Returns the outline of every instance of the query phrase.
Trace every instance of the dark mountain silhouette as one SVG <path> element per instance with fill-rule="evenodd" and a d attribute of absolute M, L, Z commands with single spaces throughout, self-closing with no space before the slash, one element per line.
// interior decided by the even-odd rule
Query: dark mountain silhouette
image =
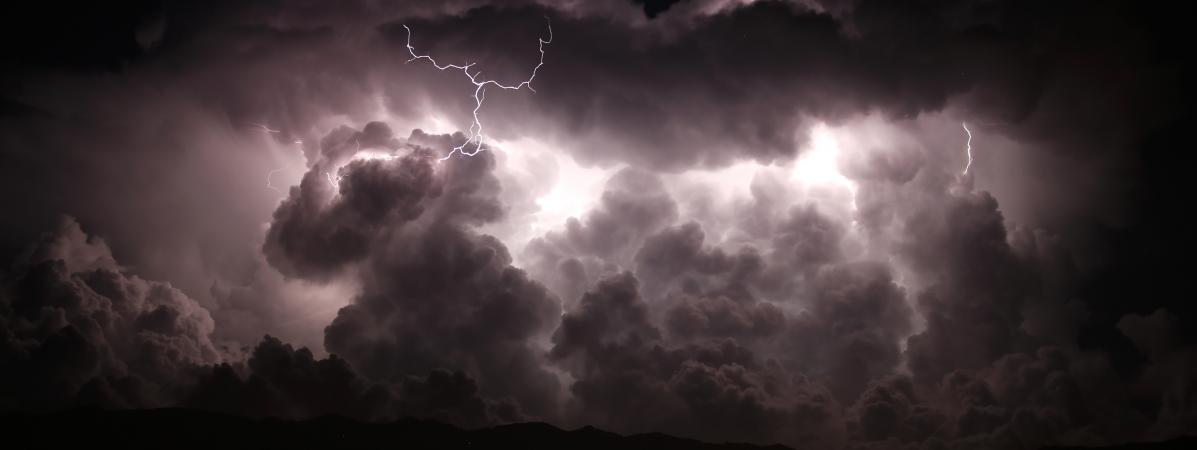
<path fill-rule="evenodd" d="M 434 421 L 407 419 L 389 423 L 364 423 L 338 416 L 327 416 L 301 421 L 270 419 L 258 420 L 188 409 L 157 409 L 120 411 L 78 410 L 40 415 L 18 414 L 0 415 L 0 430 L 5 448 L 19 449 L 95 447 L 129 449 L 145 448 L 200 449 L 228 448 L 343 449 L 534 449 L 604 449 L 783 450 L 789 448 L 778 445 L 768 447 L 744 444 L 713 444 L 656 433 L 623 436 L 589 427 L 568 431 L 543 423 L 519 423 L 475 430 L 467 430 Z"/>
<path fill-rule="evenodd" d="M 1183 436 L 1175 439 L 1157 442 L 1151 442 L 1131 443 L 1120 445 L 1097 447 L 1068 447 L 1064 446 L 1054 447 L 1047 447 L 1041 450 L 1093 450 L 1097 449 L 1104 450 L 1186 450 L 1197 449 L 1197 436 Z"/>
<path fill-rule="evenodd" d="M 45 414 L 0 414 L 0 434 L 5 448 L 23 449 L 96 447 L 129 449 L 150 448 L 193 449 L 231 448 L 280 449 L 529 449 L 744 450 L 784 450 L 790 448 L 781 445 L 763 446 L 735 443 L 709 443 L 657 433 L 624 436 L 587 426 L 572 431 L 537 422 L 512 424 L 474 430 L 468 430 L 429 420 L 405 419 L 389 423 L 365 423 L 338 416 L 326 416 L 300 421 L 272 419 L 254 419 L 189 409 L 172 409 L 109 411 L 85 409 Z M 1197 435 L 1161 442 L 1137 443 L 1105 447 L 1049 447 L 1042 450 L 1173 450 L 1197 448 Z"/>

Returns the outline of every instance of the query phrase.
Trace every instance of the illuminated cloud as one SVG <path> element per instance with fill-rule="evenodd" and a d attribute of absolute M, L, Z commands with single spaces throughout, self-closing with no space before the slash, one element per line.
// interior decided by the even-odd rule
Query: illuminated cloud
<path fill-rule="evenodd" d="M 1193 305 L 1188 300 L 1187 166 L 1176 157 L 1190 126 L 1183 13 L 1108 2 L 994 2 L 906 5 L 878 1 L 425 1 L 265 3 L 228 2 L 55 6 L 5 14 L 0 91 L 0 255 L 0 412 L 183 406 L 255 417 L 303 418 L 333 413 L 365 421 L 420 417 L 471 427 L 534 420 L 570 428 L 592 425 L 619 433 L 664 432 L 697 439 L 835 449 L 1024 448 L 1166 439 L 1195 430 Z"/>

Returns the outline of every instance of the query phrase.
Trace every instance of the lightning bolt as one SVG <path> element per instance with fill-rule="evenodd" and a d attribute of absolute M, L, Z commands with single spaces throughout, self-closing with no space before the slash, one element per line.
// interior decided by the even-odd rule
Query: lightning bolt
<path fill-rule="evenodd" d="M 327 181 L 330 185 L 335 191 L 339 191 L 339 184 L 341 180 L 343 180 L 344 176 L 338 174 L 335 178 L 331 173 L 327 171 L 325 173 Z"/>
<path fill-rule="evenodd" d="M 473 121 L 468 129 L 468 137 L 462 144 L 455 147 L 446 155 L 438 160 L 443 161 L 449 159 L 455 152 L 471 157 L 484 150 L 483 144 L 484 136 L 482 123 L 479 114 L 485 98 L 486 87 L 492 86 L 507 90 L 520 90 L 526 88 L 535 93 L 532 83 L 539 70 L 544 64 L 544 45 L 552 42 L 553 36 L 551 25 L 546 15 L 546 24 L 548 32 L 548 39 L 538 38 L 539 60 L 528 78 L 516 84 L 508 85 L 492 79 L 480 79 L 481 71 L 470 72 L 475 63 L 471 63 L 463 65 L 438 63 L 432 56 L 417 54 L 411 42 L 411 29 L 406 25 L 402 25 L 407 32 L 406 47 L 412 57 L 405 62 L 427 59 L 435 68 L 442 71 L 451 70 L 461 70 L 475 87 L 473 95 L 475 106 L 472 112 Z M 354 141 L 358 148 L 353 159 L 393 159 L 396 155 L 371 153 L 365 155 L 360 149 L 360 142 Z M 331 171 L 324 171 L 325 178 L 334 191 L 339 191 L 339 186 L 345 175 Z M 268 188 L 281 192 L 271 184 L 271 178 L 274 174 L 285 169 L 284 167 L 270 171 L 267 175 L 266 184 Z M 261 124 L 251 124 L 267 134 L 276 134 L 280 132 Z M 295 143 L 302 144 L 301 140 Z"/>
<path fill-rule="evenodd" d="M 968 159 L 965 167 L 962 173 L 963 175 L 967 175 L 973 161 L 973 156 L 971 152 L 971 141 L 972 137 L 971 132 L 966 126 L 965 122 L 961 122 L 962 127 L 967 134 L 968 138 L 966 144 L 966 151 Z"/>
<path fill-rule="evenodd" d="M 356 136 L 354 139 L 355 149 L 350 161 L 360 161 L 358 160 L 370 161 L 377 160 L 390 161 L 398 158 L 396 154 L 376 151 L 362 151 L 360 141 Z M 331 172 L 327 171 L 324 172 L 326 179 L 334 190 L 339 192 L 339 184 L 346 176 L 337 170 Z"/>
<path fill-rule="evenodd" d="M 266 174 L 265 184 L 267 188 L 280 193 L 284 192 L 272 184 L 272 177 L 277 173 L 287 169 L 291 166 L 286 165 L 281 167 L 271 170 Z M 254 128 L 256 128 L 262 131 L 268 135 L 274 135 L 282 132 L 279 130 L 273 129 L 266 125 L 255 123 L 249 124 Z M 303 144 L 303 140 L 295 139 L 294 144 L 299 145 Z"/>
<path fill-rule="evenodd" d="M 274 174 L 286 170 L 289 166 L 284 166 L 279 168 L 274 169 L 268 172 L 266 176 L 266 187 L 279 193 L 283 193 L 283 191 L 273 185 L 271 180 Z"/>
<path fill-rule="evenodd" d="M 326 170 L 324 173 L 328 182 L 335 192 L 339 192 L 339 184 L 344 179 L 344 175 L 342 175 L 338 172 L 335 176 Z M 360 141 L 355 136 L 354 140 L 355 146 L 354 158 L 356 159 L 361 153 L 360 146 Z"/>
<path fill-rule="evenodd" d="M 532 83 L 539 69 L 544 63 L 544 45 L 552 42 L 553 36 L 551 25 L 546 15 L 546 24 L 548 31 L 548 39 L 538 38 L 539 63 L 532 69 L 530 76 L 525 80 L 513 85 L 506 85 L 491 79 L 480 80 L 481 70 L 471 73 L 470 69 L 476 63 L 471 63 L 463 65 L 449 64 L 442 65 L 429 55 L 421 55 L 416 53 L 411 41 L 411 29 L 406 25 L 402 25 L 407 33 L 407 41 L 406 46 L 411 56 L 407 62 L 423 59 L 428 60 L 437 70 L 461 70 L 475 87 L 473 95 L 475 106 L 473 110 L 473 121 L 469 127 L 467 140 L 460 145 L 453 148 L 441 161 L 448 160 L 455 152 L 467 156 L 472 156 L 483 150 L 483 128 L 479 115 L 485 96 L 485 90 L 487 86 L 493 86 L 507 90 L 519 90 L 525 88 L 535 93 Z M 473 149 L 467 149 L 472 145 Z"/>
<path fill-rule="evenodd" d="M 258 128 L 267 134 L 276 134 L 282 131 L 273 129 L 263 124 L 253 123 L 251 124 L 254 128 Z"/>

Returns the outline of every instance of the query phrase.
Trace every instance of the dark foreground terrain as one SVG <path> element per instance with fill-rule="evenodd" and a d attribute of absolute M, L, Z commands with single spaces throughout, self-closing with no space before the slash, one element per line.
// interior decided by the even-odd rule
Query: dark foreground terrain
<path fill-rule="evenodd" d="M 11 449 L 38 448 L 64 448 L 247 449 L 523 449 L 669 449 L 736 450 L 787 449 L 782 446 L 765 447 L 741 444 L 713 444 L 654 433 L 629 436 L 622 436 L 589 427 L 568 431 L 543 423 L 522 423 L 475 430 L 467 430 L 436 422 L 408 419 L 382 424 L 365 423 L 335 416 L 329 416 L 302 421 L 256 420 L 221 414 L 183 409 L 115 411 L 82 410 L 42 415 L 0 415 L 0 447 Z"/>
<path fill-rule="evenodd" d="M 1103 450 L 1197 450 L 1197 436 L 1192 435 L 1161 442 L 1134 443 L 1121 445 L 1098 447 L 1047 447 L 1042 450 L 1082 450 L 1080 449 L 1094 450 L 1098 449 Z"/>
<path fill-rule="evenodd" d="M 568 431 L 543 423 L 514 424 L 476 430 L 467 430 L 435 422 L 410 419 L 384 424 L 363 423 L 339 417 L 331 416 L 302 421 L 256 420 L 221 414 L 182 409 L 118 411 L 81 410 L 41 415 L 13 414 L 0 415 L 0 432 L 5 448 L 97 448 L 238 449 L 242 448 L 317 449 L 542 449 L 640 449 L 667 450 L 674 449 L 737 450 L 764 449 L 783 450 L 789 448 L 778 445 L 766 447 L 735 443 L 713 444 L 655 433 L 623 436 L 589 427 Z M 1148 443 L 1109 447 L 1103 450 L 1150 450 L 1197 449 L 1197 437 L 1188 437 L 1160 443 Z M 1072 450 L 1072 447 L 1059 447 L 1052 450 Z"/>

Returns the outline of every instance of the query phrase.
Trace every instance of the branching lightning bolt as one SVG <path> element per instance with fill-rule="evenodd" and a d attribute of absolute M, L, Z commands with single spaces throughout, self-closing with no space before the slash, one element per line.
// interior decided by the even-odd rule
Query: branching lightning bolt
<path fill-rule="evenodd" d="M 334 190 L 338 190 L 340 181 L 343 179 L 343 176 L 339 175 L 334 178 L 331 173 L 326 171 L 325 173 L 327 181 Z"/>
<path fill-rule="evenodd" d="M 532 83 L 539 69 L 544 63 L 544 45 L 552 42 L 553 36 L 551 25 L 546 15 L 546 23 L 548 31 L 548 39 L 538 38 L 539 63 L 533 68 L 530 76 L 525 80 L 513 85 L 506 85 L 494 80 L 479 80 L 481 70 L 471 74 L 470 69 L 475 63 L 461 65 L 451 64 L 441 65 L 429 55 L 420 55 L 416 53 L 411 41 L 411 29 L 406 25 L 402 25 L 407 33 L 407 41 L 406 46 L 412 56 L 407 62 L 423 59 L 427 59 L 436 69 L 443 71 L 451 69 L 462 71 L 475 87 L 473 97 L 476 103 L 473 112 L 473 121 L 468 130 L 467 140 L 460 145 L 453 148 L 441 161 L 448 159 L 455 153 L 472 156 L 483 150 L 483 127 L 479 117 L 479 112 L 485 97 L 485 88 L 489 85 L 508 90 L 519 90 L 525 87 L 535 93 Z M 472 150 L 467 148 L 473 146 Z"/>
<path fill-rule="evenodd" d="M 273 175 L 289 168 L 289 164 L 269 171 L 266 176 L 266 187 L 279 193 L 283 193 L 283 191 L 273 185 L 272 180 Z M 262 124 L 252 123 L 253 127 L 261 130 L 268 135 L 274 135 L 282 132 L 279 130 L 272 129 L 266 125 Z M 301 145 L 303 144 L 303 140 L 296 139 L 293 144 Z"/>
<path fill-rule="evenodd" d="M 971 151 L 971 141 L 972 137 L 971 132 L 966 126 L 965 122 L 961 122 L 962 128 L 965 130 L 968 137 L 966 144 L 966 150 L 968 159 L 965 167 L 962 173 L 963 175 L 967 175 L 973 161 L 973 157 Z"/>
<path fill-rule="evenodd" d="M 328 182 L 334 191 L 339 191 L 339 186 L 340 182 L 344 179 L 344 176 L 339 173 L 334 176 L 331 172 L 325 171 L 324 173 Z M 356 138 L 354 138 L 355 148 L 354 157 L 356 158 L 360 153 L 360 141 Z"/>

